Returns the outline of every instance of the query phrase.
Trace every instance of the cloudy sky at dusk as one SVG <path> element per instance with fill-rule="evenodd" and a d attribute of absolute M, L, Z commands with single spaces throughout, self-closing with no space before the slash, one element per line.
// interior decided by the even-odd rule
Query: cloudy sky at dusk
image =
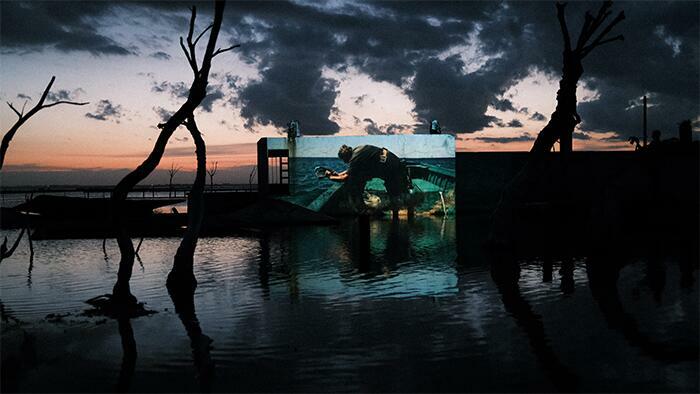
<path fill-rule="evenodd" d="M 358 134 L 425 133 L 430 119 L 439 119 L 443 129 L 456 134 L 458 150 L 528 150 L 554 108 L 561 61 L 562 40 L 553 2 L 366 3 L 350 1 L 227 3 L 219 46 L 241 43 L 241 48 L 215 57 L 208 95 L 196 113 L 212 159 L 229 169 L 222 181 L 236 182 L 246 178 L 254 159 L 254 143 L 262 136 L 277 136 L 290 119 L 299 119 L 303 134 Z M 177 41 L 186 33 L 191 2 L 110 3 L 106 2 L 19 2 L 1 1 L 0 46 L 1 55 L 0 100 L 31 107 L 54 74 L 54 97 L 91 102 L 83 107 L 59 106 L 41 111 L 20 130 L 9 149 L 3 181 L 14 185 L 30 178 L 32 182 L 111 183 L 146 157 L 158 132 L 155 125 L 183 102 L 192 74 Z M 574 149 L 630 149 L 627 138 L 641 133 L 641 96 L 649 96 L 649 129 L 661 129 L 665 138 L 675 136 L 678 122 L 689 118 L 695 120 L 695 139 L 700 115 L 699 2 L 685 2 L 616 2 L 612 9 L 625 11 L 626 19 L 614 29 L 626 38 L 598 48 L 584 60 L 585 73 L 579 88 L 579 112 L 583 121 L 574 137 Z M 184 127 L 173 136 L 160 167 L 167 168 L 174 162 L 189 169 L 194 166 L 193 145 Z M 572 2 L 567 8 L 569 28 L 575 41 L 586 9 L 597 10 L 599 3 Z M 201 2 L 196 31 L 200 31 L 211 22 L 211 4 Z M 5 104 L 0 111 L 3 133 L 14 123 L 16 117 Z"/>

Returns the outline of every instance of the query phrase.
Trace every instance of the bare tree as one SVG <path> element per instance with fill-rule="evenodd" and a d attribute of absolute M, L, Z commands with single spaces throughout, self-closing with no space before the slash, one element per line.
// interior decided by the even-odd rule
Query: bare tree
<path fill-rule="evenodd" d="M 180 45 L 193 73 L 193 80 L 186 101 L 166 122 L 159 125 L 161 131 L 156 141 L 152 151 L 142 164 L 123 178 L 117 185 L 112 194 L 112 209 L 118 244 L 121 256 L 117 280 L 113 289 L 112 298 L 117 301 L 124 301 L 135 304 L 136 298 L 131 294 L 129 282 L 131 277 L 135 255 L 133 243 L 126 228 L 125 216 L 125 199 L 134 186 L 145 179 L 159 164 L 168 141 L 176 129 L 194 112 L 206 95 L 206 91 L 212 59 L 216 56 L 239 46 L 235 45 L 224 49 L 216 49 L 216 44 L 222 22 L 225 3 L 221 1 L 214 1 L 214 18 L 213 23 L 201 32 L 197 37 L 193 39 L 196 16 L 196 7 L 192 7 L 188 34 L 186 41 L 180 36 Z M 207 31 L 211 31 L 201 64 L 197 65 L 196 46 L 198 42 Z"/>
<path fill-rule="evenodd" d="M 55 76 L 53 76 L 36 105 L 25 114 L 24 112 L 27 102 L 26 100 L 20 112 L 14 107 L 12 103 L 7 102 L 8 105 L 18 117 L 18 119 L 15 123 L 5 134 L 0 145 L 0 170 L 2 169 L 7 151 L 11 141 L 21 126 L 34 115 L 42 109 L 49 108 L 61 104 L 65 104 L 81 106 L 89 103 L 87 102 L 74 102 L 65 100 L 61 100 L 48 104 L 44 104 L 46 99 L 55 80 Z"/>
<path fill-rule="evenodd" d="M 173 185 L 173 179 L 174 177 L 182 168 L 178 166 L 176 168 L 175 163 L 172 163 L 170 169 L 168 170 L 169 178 L 169 197 L 172 197 Z"/>
<path fill-rule="evenodd" d="M 582 61 L 593 49 L 607 43 L 623 39 L 622 34 L 608 38 L 609 31 L 626 17 L 622 11 L 603 28 L 603 24 L 611 14 L 612 1 L 604 1 L 595 16 L 587 12 L 578 38 L 573 48 L 565 17 L 565 3 L 556 3 L 557 15 L 564 43 L 562 76 L 556 98 L 557 106 L 548 123 L 539 133 L 530 151 L 533 154 L 524 166 L 505 188 L 493 216 L 490 239 L 497 242 L 510 242 L 513 234 L 517 232 L 514 227 L 517 205 L 533 197 L 535 193 L 545 194 L 553 189 L 560 199 L 569 199 L 565 176 L 554 177 L 544 158 L 546 153 L 552 151 L 557 140 L 560 140 L 560 153 L 567 157 L 572 150 L 572 138 L 574 129 L 581 120 L 577 112 L 576 90 L 578 82 L 583 73 Z M 541 197 L 545 200 L 552 199 L 550 195 Z M 555 182 L 553 188 L 546 182 Z M 559 170 L 566 170 L 563 165 Z"/>
<path fill-rule="evenodd" d="M 608 35 L 615 26 L 625 18 L 624 11 L 620 12 L 606 27 L 602 28 L 606 20 L 611 14 L 612 1 L 604 1 L 595 17 L 587 10 L 581 31 L 574 47 L 573 48 L 566 21 L 565 12 L 566 3 L 556 3 L 557 15 L 564 43 L 562 76 L 557 94 L 557 106 L 548 123 L 540 132 L 531 149 L 531 153 L 545 153 L 551 151 L 556 141 L 560 140 L 560 152 L 565 153 L 572 151 L 572 137 L 574 128 L 582 121 L 576 110 L 577 105 L 576 92 L 578 82 L 583 73 L 582 60 L 596 48 L 604 44 L 625 38 L 621 35 L 608 38 Z"/>
<path fill-rule="evenodd" d="M 206 170 L 206 171 L 210 178 L 210 190 L 213 191 L 213 187 L 214 185 L 213 180 L 214 176 L 218 170 L 218 161 L 216 161 L 212 164 L 214 165 Z"/>
<path fill-rule="evenodd" d="M 187 202 L 188 206 L 188 220 L 187 229 L 176 252 L 172 269 L 168 276 L 167 283 L 170 293 L 182 291 L 186 294 L 192 292 L 196 286 L 196 281 L 193 272 L 194 255 L 204 215 L 204 205 L 203 196 L 206 180 L 206 146 L 195 120 L 194 115 L 190 114 L 185 123 L 195 143 L 197 164 L 195 179 L 189 194 Z"/>
<path fill-rule="evenodd" d="M 257 165 L 254 165 L 249 175 L 249 189 L 252 190 L 252 186 L 253 180 L 255 177 L 257 173 Z"/>

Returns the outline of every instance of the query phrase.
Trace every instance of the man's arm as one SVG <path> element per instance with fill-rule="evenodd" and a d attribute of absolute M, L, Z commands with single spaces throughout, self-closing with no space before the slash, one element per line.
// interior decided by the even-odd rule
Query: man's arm
<path fill-rule="evenodd" d="M 328 173 L 327 176 L 330 180 L 338 182 L 343 182 L 347 179 L 349 175 L 346 170 L 342 172 L 334 174 Z"/>

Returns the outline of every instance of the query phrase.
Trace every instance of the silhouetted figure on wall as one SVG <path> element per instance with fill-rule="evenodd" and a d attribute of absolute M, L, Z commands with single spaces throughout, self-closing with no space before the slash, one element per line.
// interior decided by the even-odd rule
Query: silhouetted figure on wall
<path fill-rule="evenodd" d="M 441 134 L 441 128 L 438 121 L 436 120 L 432 120 L 431 123 L 429 132 L 431 133 L 429 134 Z"/>
<path fill-rule="evenodd" d="M 296 138 L 301 136 L 300 127 L 299 122 L 296 120 L 291 120 L 287 125 L 287 136 L 289 141 L 295 141 Z"/>
<path fill-rule="evenodd" d="M 659 150 L 661 147 L 661 131 L 657 129 L 652 131 L 652 139 L 648 146 L 649 151 L 650 150 Z"/>

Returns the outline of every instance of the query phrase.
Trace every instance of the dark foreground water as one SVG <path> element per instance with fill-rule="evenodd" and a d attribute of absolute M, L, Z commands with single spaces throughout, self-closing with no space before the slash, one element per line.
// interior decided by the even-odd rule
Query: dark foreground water
<path fill-rule="evenodd" d="M 633 259 L 625 262 L 596 262 L 587 257 L 562 261 L 521 260 L 515 269 L 496 270 L 467 243 L 461 242 L 458 259 L 455 221 L 420 217 L 413 222 L 372 221 L 369 256 L 359 248 L 353 222 L 330 227 L 297 227 L 255 237 L 202 238 L 196 254 L 195 272 L 199 285 L 194 296 L 194 310 L 176 311 L 164 285 L 179 239 L 145 239 L 131 284 L 134 294 L 157 314 L 124 321 L 82 315 L 87 299 L 110 291 L 116 275 L 119 258 L 114 240 L 108 240 L 106 256 L 99 240 L 34 241 L 35 256 L 31 265 L 26 244 L 1 264 L 3 388 L 24 391 L 103 391 L 126 390 L 134 392 L 221 391 L 410 391 L 582 391 L 587 392 L 698 391 L 698 301 L 697 262 L 671 256 Z"/>

